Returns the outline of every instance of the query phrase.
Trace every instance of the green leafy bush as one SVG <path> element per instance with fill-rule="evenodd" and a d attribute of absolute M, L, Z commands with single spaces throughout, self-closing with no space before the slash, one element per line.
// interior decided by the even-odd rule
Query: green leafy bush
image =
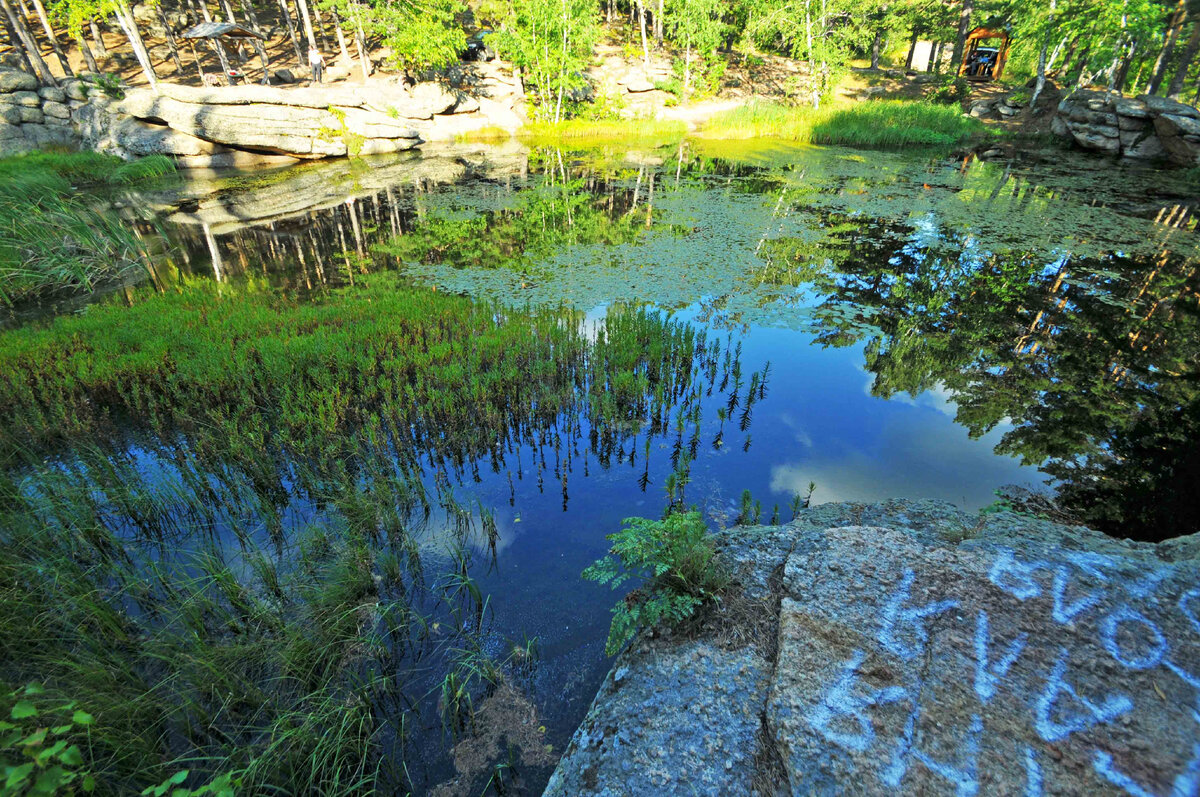
<path fill-rule="evenodd" d="M 31 684 L 8 694 L 4 702 L 8 719 L 0 722 L 0 765 L 3 779 L 0 790 L 3 795 L 44 795 L 90 793 L 96 788 L 96 778 L 90 773 L 79 743 L 85 741 L 88 727 L 94 721 L 92 715 L 75 708 L 75 704 L 47 701 L 45 689 L 38 684 Z"/>
<path fill-rule="evenodd" d="M 970 90 L 969 85 L 965 78 L 957 77 L 944 77 L 939 84 L 928 93 L 927 100 L 940 105 L 953 105 L 961 103 L 968 95 Z"/>
<path fill-rule="evenodd" d="M 614 655 L 639 629 L 665 623 L 676 624 L 691 616 L 699 606 L 712 599 L 728 584 L 728 578 L 716 560 L 716 550 L 699 512 L 673 513 L 660 521 L 634 517 L 625 519 L 623 530 L 607 536 L 614 544 L 609 554 L 583 571 L 584 578 L 617 587 L 631 578 L 643 578 L 645 583 L 616 603 L 606 645 L 606 655 Z"/>

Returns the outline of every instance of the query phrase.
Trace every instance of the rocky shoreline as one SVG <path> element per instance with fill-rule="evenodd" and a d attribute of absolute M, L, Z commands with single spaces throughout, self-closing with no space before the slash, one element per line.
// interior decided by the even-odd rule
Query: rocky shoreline
<path fill-rule="evenodd" d="M 644 634 L 619 655 L 551 780 L 545 794 L 813 794 L 854 793 L 1005 794 L 1080 793 L 1191 794 L 1200 782 L 1200 534 L 1155 545 L 1117 540 L 1084 528 L 1064 526 L 1011 512 L 972 516 L 937 501 L 894 501 L 875 505 L 829 504 L 806 510 L 789 526 L 737 528 L 720 534 L 722 557 L 737 575 L 738 590 L 696 622 L 674 633 Z"/>
<path fill-rule="evenodd" d="M 1052 133 L 1083 148 L 1105 154 L 1143 160 L 1168 160 L 1180 166 L 1200 166 L 1200 109 L 1163 97 L 1144 95 L 1131 98 L 1099 91 L 1077 91 L 1060 101 L 1052 125 Z"/>
<path fill-rule="evenodd" d="M 431 82 L 411 85 L 394 78 L 301 87 L 249 85 L 201 88 L 162 83 L 156 89 L 101 86 L 88 80 L 70 79 L 58 87 L 42 87 L 33 75 L 7 67 L 0 68 L 0 156 L 18 154 L 51 145 L 80 147 L 129 158 L 158 154 L 172 156 L 180 168 L 213 168 L 284 165 L 308 159 L 393 153 L 412 149 L 427 141 L 451 141 L 461 134 L 487 127 L 515 131 L 525 122 L 522 84 L 500 61 L 464 65 L 454 88 Z"/>

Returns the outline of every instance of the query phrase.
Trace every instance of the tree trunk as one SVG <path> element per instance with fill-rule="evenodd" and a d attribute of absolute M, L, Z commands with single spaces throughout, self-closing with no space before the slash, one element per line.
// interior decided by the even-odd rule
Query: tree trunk
<path fill-rule="evenodd" d="M 335 31 L 342 59 L 348 64 L 353 62 L 348 50 L 340 17 L 336 11 L 332 11 L 333 16 Z"/>
<path fill-rule="evenodd" d="M 812 104 L 814 108 L 819 108 L 820 102 L 820 97 L 815 66 L 813 58 L 813 45 L 811 11 L 811 0 L 805 0 L 805 18 L 807 49 L 807 66 L 809 73 L 810 87 Z"/>
<path fill-rule="evenodd" d="M 1048 29 L 1044 35 L 1039 50 L 1036 71 L 1036 79 L 1035 88 L 1030 100 L 1029 107 L 1030 116 L 1035 113 L 1036 104 L 1044 88 L 1046 80 L 1047 56 L 1054 15 L 1056 8 L 1056 0 L 1050 0 L 1049 9 L 1050 15 Z"/>
<path fill-rule="evenodd" d="M 1156 59 L 1150 80 L 1145 93 L 1152 95 L 1157 93 L 1164 79 L 1179 35 L 1187 19 L 1187 0 L 1178 0 L 1176 10 L 1172 17 L 1163 45 Z"/>
<path fill-rule="evenodd" d="M 915 48 L 918 41 L 919 33 L 914 29 L 910 42 L 910 45 L 906 59 L 905 66 L 905 70 L 906 72 L 911 70 L 915 54 Z"/>
<path fill-rule="evenodd" d="M 218 57 L 222 70 L 222 77 L 226 84 L 231 86 L 235 84 L 230 72 L 232 71 L 227 53 L 221 41 L 217 37 L 209 40 Z"/>
<path fill-rule="evenodd" d="M 1090 44 L 1084 47 L 1079 59 L 1079 70 L 1071 84 L 1071 88 L 1075 89 L 1083 78 L 1088 66 L 1089 58 L 1091 54 Z"/>
<path fill-rule="evenodd" d="M 879 68 L 881 44 L 882 40 L 882 31 L 877 29 L 874 36 L 871 51 L 871 63 L 870 68 L 875 71 Z"/>
<path fill-rule="evenodd" d="M 25 67 L 25 71 L 31 74 L 36 74 L 36 71 L 27 53 L 21 43 L 19 35 L 14 28 L 11 19 L 7 13 L 2 16 L 4 29 L 12 45 L 13 49 L 19 56 Z"/>
<path fill-rule="evenodd" d="M 155 73 L 147 51 L 130 10 L 121 2 L 114 7 L 113 14 L 129 41 L 137 59 L 152 89 L 157 93 L 157 77 Z"/>
<path fill-rule="evenodd" d="M 73 77 L 74 73 L 59 43 L 46 14 L 42 0 L 33 0 L 36 13 L 46 36 L 66 77 Z"/>
<path fill-rule="evenodd" d="M 1137 48 L 1137 40 L 1131 41 L 1125 56 L 1121 61 L 1120 65 L 1110 82 L 1110 91 L 1122 92 L 1127 81 L 1128 73 L 1133 61 Z"/>
<path fill-rule="evenodd" d="M 1056 74 L 1060 75 L 1064 78 L 1068 75 L 1078 44 L 1078 36 L 1070 44 L 1066 55 Z"/>
<path fill-rule="evenodd" d="M 367 46 L 366 39 L 360 17 L 361 10 L 356 10 L 356 21 L 355 42 L 358 55 L 364 83 L 368 80 L 372 67 Z"/>
<path fill-rule="evenodd" d="M 310 49 L 316 49 L 317 46 L 306 0 L 296 0 L 299 9 L 307 40 Z"/>
<path fill-rule="evenodd" d="M 99 68 L 93 52 L 87 42 L 84 35 L 81 30 L 75 37 L 78 44 L 88 70 L 94 73 L 99 73 Z"/>
<path fill-rule="evenodd" d="M 1031 115 L 1035 112 L 1036 104 L 1044 88 L 1046 80 L 1046 71 L 1048 44 L 1048 38 L 1044 38 L 1039 49 L 1036 70 L 1036 79 L 1035 88 L 1030 100 L 1029 107 L 1029 111 Z"/>
<path fill-rule="evenodd" d="M 331 52 L 331 48 L 319 6 L 315 4 L 311 8 L 314 19 L 316 32 L 320 40 L 323 52 Z"/>
<path fill-rule="evenodd" d="M 1183 87 L 1188 71 L 1200 48 L 1200 19 L 1192 22 L 1192 29 L 1185 47 L 1181 61 L 1177 71 L 1173 76 L 1169 84 L 1167 93 L 1169 97 L 1175 98 L 1182 93 Z"/>
<path fill-rule="evenodd" d="M 648 43 L 646 27 L 646 16 L 644 0 L 637 0 L 637 7 L 640 29 L 641 39 L 643 47 L 644 63 L 644 69 L 648 80 L 649 76 L 650 63 Z"/>
<path fill-rule="evenodd" d="M 57 85 L 55 79 L 41 56 L 34 40 L 25 24 L 23 19 L 18 17 L 9 0 L 0 0 L 0 4 L 8 18 L 10 26 L 16 34 L 26 54 L 26 60 L 30 63 L 33 72 L 42 84 L 48 86 Z"/>
<path fill-rule="evenodd" d="M 263 72 L 263 85 L 270 85 L 269 59 L 265 48 L 261 40 L 255 38 L 254 41 L 255 48 L 261 64 Z"/>
<path fill-rule="evenodd" d="M 184 70 L 175 39 L 170 23 L 166 15 L 161 2 L 154 4 L 160 21 L 164 27 L 169 49 L 177 69 L 177 74 L 182 76 Z"/>
<path fill-rule="evenodd" d="M 107 57 L 108 53 L 103 37 L 98 25 L 95 20 L 89 20 L 89 26 L 93 41 L 97 51 L 101 57 Z"/>
<path fill-rule="evenodd" d="M 293 18 L 288 9 L 287 0 L 279 0 L 279 6 L 286 24 L 288 31 L 300 69 L 303 70 L 307 64 L 307 61 L 302 53 Z"/>
<path fill-rule="evenodd" d="M 951 58 L 951 66 L 952 74 L 957 74 L 960 69 L 965 47 L 966 39 L 971 29 L 971 18 L 974 8 L 974 0 L 963 0 L 959 18 L 957 35 Z"/>
<path fill-rule="evenodd" d="M 654 17 L 654 35 L 657 49 L 661 50 L 663 46 L 663 38 L 664 0 L 658 0 L 657 10 Z"/>

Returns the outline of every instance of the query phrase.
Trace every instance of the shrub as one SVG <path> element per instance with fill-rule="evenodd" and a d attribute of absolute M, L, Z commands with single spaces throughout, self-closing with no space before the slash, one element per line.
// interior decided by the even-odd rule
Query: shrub
<path fill-rule="evenodd" d="M 613 655 L 640 629 L 664 623 L 677 624 L 692 615 L 699 606 L 712 599 L 727 585 L 728 578 L 716 560 L 716 550 L 699 512 L 673 513 L 660 521 L 634 517 L 625 519 L 623 530 L 607 536 L 614 544 L 609 554 L 583 571 L 584 578 L 617 587 L 632 577 L 645 579 L 642 586 L 627 595 L 613 607 L 613 617 L 605 649 L 607 655 Z"/>
<path fill-rule="evenodd" d="M 940 105 L 955 105 L 961 103 L 968 95 L 970 90 L 969 85 L 965 78 L 947 76 L 933 89 L 929 93 L 927 97 L 928 101 Z"/>

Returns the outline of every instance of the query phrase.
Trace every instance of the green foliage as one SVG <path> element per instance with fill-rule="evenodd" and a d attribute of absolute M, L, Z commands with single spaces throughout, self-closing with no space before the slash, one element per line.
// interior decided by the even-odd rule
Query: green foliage
<path fill-rule="evenodd" d="M 597 0 L 505 0 L 504 4 L 493 12 L 501 26 L 489 39 L 498 53 L 522 70 L 527 88 L 536 102 L 537 113 L 541 118 L 558 122 L 564 118 L 564 103 L 569 103 L 573 95 L 588 84 L 584 74 L 592 58 L 592 48 L 599 34 Z"/>
<path fill-rule="evenodd" d="M 945 76 L 933 89 L 928 92 L 926 99 L 930 102 L 942 105 L 958 106 L 970 94 L 970 87 L 968 81 L 964 78 Z"/>
<path fill-rule="evenodd" d="M 96 779 L 84 754 L 88 744 L 88 730 L 95 720 L 91 714 L 76 708 L 75 703 L 52 699 L 41 684 L 32 683 L 7 695 L 0 704 L 9 720 L 0 720 L 0 793 L 14 797 L 18 795 L 69 795 L 94 792 Z"/>
<path fill-rule="evenodd" d="M 236 787 L 240 785 L 240 779 L 236 779 L 230 774 L 221 775 L 208 783 L 196 788 L 189 788 L 183 785 L 188 780 L 189 770 L 180 770 L 158 785 L 145 788 L 140 794 L 144 797 L 215 797 L 233 797 L 237 794 Z"/>
<path fill-rule="evenodd" d="M 875 101 L 840 107 L 828 107 L 820 110 L 764 104 L 753 104 L 715 115 L 701 132 L 705 137 L 726 138 L 770 136 L 805 143 L 888 149 L 916 146 L 948 147 L 960 144 L 985 131 L 977 120 L 964 117 L 958 109 L 935 104 L 899 101 Z"/>
<path fill-rule="evenodd" d="M 640 629 L 665 623 L 674 625 L 688 618 L 704 603 L 714 599 L 729 581 L 716 558 L 715 546 L 698 511 L 672 513 L 660 521 L 634 517 L 625 519 L 622 530 L 606 537 L 614 543 L 609 554 L 583 571 L 584 578 L 616 588 L 631 578 L 643 579 L 642 585 L 616 604 L 606 644 L 606 655 L 614 655 Z"/>

